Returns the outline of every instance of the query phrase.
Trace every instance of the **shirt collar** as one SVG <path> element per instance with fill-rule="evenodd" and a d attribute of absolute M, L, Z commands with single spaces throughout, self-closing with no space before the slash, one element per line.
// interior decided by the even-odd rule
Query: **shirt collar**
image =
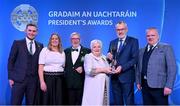
<path fill-rule="evenodd" d="M 77 48 L 72 47 L 72 49 L 78 49 L 78 53 L 79 52 L 81 48 L 80 44 Z"/>
<path fill-rule="evenodd" d="M 152 44 L 153 48 L 156 46 L 157 46 L 158 42 L 156 43 L 153 45 Z M 148 44 L 148 48 L 150 48 L 151 45 Z"/>
<path fill-rule="evenodd" d="M 126 39 L 127 35 L 125 35 L 125 37 L 121 39 L 120 37 L 119 40 L 122 40 L 124 42 Z"/>
<path fill-rule="evenodd" d="M 34 43 L 34 40 L 31 40 L 26 37 L 26 41 L 28 45 L 31 41 Z"/>

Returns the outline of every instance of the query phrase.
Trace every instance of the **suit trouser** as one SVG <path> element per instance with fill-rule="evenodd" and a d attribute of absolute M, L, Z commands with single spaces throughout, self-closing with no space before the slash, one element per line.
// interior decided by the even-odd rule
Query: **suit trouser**
<path fill-rule="evenodd" d="M 114 104 L 110 104 L 113 105 L 125 105 L 123 104 L 130 105 L 134 105 L 134 84 L 132 83 L 122 83 L 117 79 L 113 79 L 111 80 L 112 84 L 111 82 L 112 86 L 112 93 L 114 100 Z"/>
<path fill-rule="evenodd" d="M 81 105 L 82 102 L 83 90 L 82 88 L 76 89 L 72 89 L 74 88 L 70 89 L 72 88 L 68 88 L 68 105 Z"/>
<path fill-rule="evenodd" d="M 168 96 L 164 96 L 164 89 L 162 88 L 150 88 L 147 83 L 147 80 L 143 79 L 145 80 L 142 80 L 142 89 L 143 103 L 145 105 L 168 105 Z"/>
<path fill-rule="evenodd" d="M 11 100 L 11 104 L 16 105 L 21 105 L 22 103 L 22 101 L 25 94 L 25 96 L 26 104 L 28 105 L 32 105 L 34 102 L 35 93 L 37 88 L 37 77 L 31 76 L 26 76 L 24 81 L 22 82 L 14 82 L 14 85 L 12 87 Z"/>

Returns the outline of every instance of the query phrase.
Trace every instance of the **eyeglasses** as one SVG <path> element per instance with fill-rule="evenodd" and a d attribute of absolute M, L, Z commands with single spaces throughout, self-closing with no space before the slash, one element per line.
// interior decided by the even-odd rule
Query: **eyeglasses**
<path fill-rule="evenodd" d="M 155 35 L 145 35 L 148 37 L 153 37 L 157 35 Z"/>
<path fill-rule="evenodd" d="M 120 29 L 116 29 L 116 31 L 122 31 L 126 30 L 126 28 L 122 28 Z"/>
<path fill-rule="evenodd" d="M 80 38 L 71 38 L 71 40 L 80 40 Z"/>

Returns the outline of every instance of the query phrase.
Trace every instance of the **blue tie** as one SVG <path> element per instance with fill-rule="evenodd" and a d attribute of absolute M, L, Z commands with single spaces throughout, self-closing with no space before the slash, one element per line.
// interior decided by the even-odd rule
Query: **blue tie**
<path fill-rule="evenodd" d="M 123 46 L 123 40 L 121 39 L 119 40 L 120 44 L 118 50 L 118 54 L 120 52 Z"/>
<path fill-rule="evenodd" d="M 32 46 L 33 42 L 31 40 L 30 44 L 30 48 L 29 51 L 31 55 L 33 55 Z"/>

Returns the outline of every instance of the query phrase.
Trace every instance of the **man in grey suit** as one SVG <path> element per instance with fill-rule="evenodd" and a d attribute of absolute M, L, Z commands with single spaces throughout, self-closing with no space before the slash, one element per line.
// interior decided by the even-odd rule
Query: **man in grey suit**
<path fill-rule="evenodd" d="M 168 95 L 170 95 L 172 91 L 174 82 L 175 81 L 176 71 L 176 63 L 175 58 L 172 47 L 168 44 L 162 43 L 159 42 L 159 36 L 158 31 L 156 28 L 152 27 L 146 30 L 146 38 L 148 43 L 145 48 L 140 49 L 139 54 L 139 58 L 136 73 L 136 79 L 137 87 L 140 91 L 142 88 L 142 92 L 143 100 L 144 105 L 167 105 L 168 103 Z"/>

